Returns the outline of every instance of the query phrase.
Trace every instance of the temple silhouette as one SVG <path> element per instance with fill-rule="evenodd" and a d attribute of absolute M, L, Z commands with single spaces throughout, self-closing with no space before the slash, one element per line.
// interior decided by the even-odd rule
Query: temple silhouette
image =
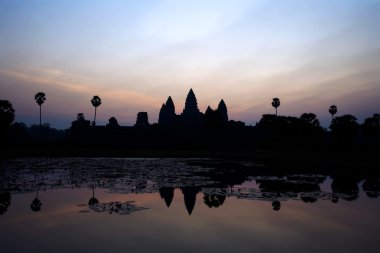
<path fill-rule="evenodd" d="M 179 116 L 175 112 L 175 105 L 170 95 L 166 102 L 162 106 L 160 110 L 159 115 L 158 124 L 162 126 L 176 126 L 180 125 L 194 128 L 198 128 L 203 126 L 205 122 L 215 122 L 219 124 L 226 124 L 228 121 L 228 114 L 227 107 L 223 99 L 219 103 L 218 107 L 215 111 L 208 106 L 205 113 L 200 112 L 198 106 L 196 96 L 191 88 L 187 95 L 183 111 Z"/>
<path fill-rule="evenodd" d="M 85 119 L 83 113 L 79 113 L 76 120 L 72 122 L 69 134 L 69 143 L 75 146 L 112 146 L 130 148 L 192 148 L 216 146 L 228 146 L 236 144 L 243 145 L 247 130 L 243 122 L 237 122 L 229 119 L 227 106 L 223 99 L 221 99 L 216 109 L 212 109 L 209 105 L 204 113 L 200 111 L 195 93 L 191 88 L 187 95 L 182 112 L 176 115 L 175 103 L 170 95 L 162 105 L 159 114 L 158 123 L 149 123 L 149 117 L 147 112 L 138 112 L 134 126 L 120 126 L 115 117 L 111 117 L 107 126 L 91 126 L 90 121 Z"/>

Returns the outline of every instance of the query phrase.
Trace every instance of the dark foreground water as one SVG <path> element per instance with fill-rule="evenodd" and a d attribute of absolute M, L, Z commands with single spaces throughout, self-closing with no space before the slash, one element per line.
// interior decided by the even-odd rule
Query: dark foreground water
<path fill-rule="evenodd" d="M 203 159 L 117 159 L 103 158 L 91 159 L 75 158 L 43 159 L 33 158 L 2 162 L 0 166 L 0 228 L 1 252 L 199 252 L 379 252 L 380 246 L 380 202 L 378 197 L 380 188 L 379 179 L 373 176 L 306 174 L 280 174 L 266 173 L 265 166 L 249 162 L 231 162 Z"/>

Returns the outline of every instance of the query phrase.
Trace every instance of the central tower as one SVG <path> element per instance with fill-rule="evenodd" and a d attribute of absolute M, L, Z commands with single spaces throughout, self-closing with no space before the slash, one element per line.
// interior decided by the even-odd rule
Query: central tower
<path fill-rule="evenodd" d="M 196 97 L 192 89 L 190 89 L 185 102 L 185 106 L 183 111 L 182 114 L 183 119 L 186 123 L 190 123 L 194 124 L 200 123 L 202 115 L 198 108 L 197 101 Z"/>
<path fill-rule="evenodd" d="M 192 118 L 190 117 L 198 116 L 200 113 L 197 103 L 197 100 L 195 95 L 192 89 L 190 89 L 185 102 L 185 106 L 182 115 L 187 118 L 187 117 Z"/>

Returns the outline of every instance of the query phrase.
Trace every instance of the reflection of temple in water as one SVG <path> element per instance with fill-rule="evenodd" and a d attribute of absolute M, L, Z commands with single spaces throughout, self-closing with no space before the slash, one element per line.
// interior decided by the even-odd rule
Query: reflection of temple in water
<path fill-rule="evenodd" d="M 196 197 L 197 193 L 201 191 L 201 189 L 197 187 L 182 187 L 181 190 L 184 196 L 184 201 L 186 209 L 189 215 L 191 215 L 195 205 L 196 201 Z"/>
<path fill-rule="evenodd" d="M 184 159 L 83 159 L 64 158 L 66 159 L 48 159 L 44 161 L 40 159 L 26 159 L 8 163 L 7 167 L 0 169 L 0 215 L 6 213 L 11 204 L 12 194 L 29 193 L 37 193 L 31 205 L 31 209 L 35 211 L 41 210 L 41 203 L 38 197 L 38 190 L 43 186 L 47 191 L 55 189 L 68 189 L 82 188 L 91 190 L 91 199 L 87 201 L 89 206 L 98 211 L 112 204 L 101 203 L 95 198 L 94 189 L 107 189 L 109 193 L 132 194 L 158 193 L 166 206 L 170 207 L 173 201 L 176 189 L 180 189 L 187 212 L 191 215 L 195 209 L 198 192 L 203 194 L 203 204 L 211 208 L 220 208 L 228 198 L 232 198 L 260 201 L 267 201 L 272 203 L 273 210 L 279 210 L 285 207 L 284 202 L 290 200 L 298 200 L 309 204 L 320 200 L 336 202 L 340 199 L 353 201 L 359 197 L 359 182 L 363 181 L 362 188 L 368 197 L 374 198 L 379 196 L 380 190 L 380 183 L 379 178 L 374 176 L 362 177 L 335 175 L 331 178 L 324 175 L 315 174 L 309 175 L 286 175 L 278 176 L 252 175 L 239 173 L 239 177 L 234 176 L 235 170 L 228 171 L 228 167 L 216 170 L 214 166 L 200 166 L 194 160 Z M 110 210 L 118 210 L 122 213 L 126 213 L 130 204 L 121 203 L 119 207 L 116 200 Z M 250 165 L 240 165 L 239 171 Z M 248 171 L 254 171 L 251 167 Z"/>
<path fill-rule="evenodd" d="M 170 207 L 170 205 L 173 199 L 174 195 L 174 188 L 172 187 L 163 187 L 159 189 L 159 192 L 162 200 L 163 198 L 165 202 L 167 207 Z"/>

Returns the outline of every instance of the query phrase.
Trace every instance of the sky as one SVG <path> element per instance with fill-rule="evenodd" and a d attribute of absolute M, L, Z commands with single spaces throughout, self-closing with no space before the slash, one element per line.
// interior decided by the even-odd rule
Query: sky
<path fill-rule="evenodd" d="M 281 105 L 278 109 L 280 115 L 299 116 L 305 112 L 314 112 L 324 126 L 328 128 L 331 118 L 327 108 L 334 103 L 338 108 L 337 115 L 354 114 L 360 123 L 367 117 L 380 112 L 380 0 L 191 0 L 107 0 L 0 0 L 0 99 L 10 100 L 16 112 L 16 121 L 32 124 L 39 124 L 39 108 L 33 97 L 39 91 L 45 92 L 47 100 L 42 106 L 42 121 L 61 129 L 68 128 L 78 113 L 84 113 L 86 119 L 93 120 L 94 111 L 90 101 L 95 94 L 103 100 L 97 111 L 97 125 L 105 125 L 110 117 L 116 117 L 121 125 L 134 125 L 138 111 L 148 111 L 150 124 L 157 122 L 159 110 L 168 96 L 172 96 L 178 114 L 182 113 L 187 93 L 191 87 L 195 92 L 200 110 L 204 112 L 208 105 L 215 109 L 222 98 L 226 103 L 230 119 L 243 121 L 248 125 L 255 125 L 263 114 L 275 113 L 271 103 L 273 97 L 280 97 Z"/>

